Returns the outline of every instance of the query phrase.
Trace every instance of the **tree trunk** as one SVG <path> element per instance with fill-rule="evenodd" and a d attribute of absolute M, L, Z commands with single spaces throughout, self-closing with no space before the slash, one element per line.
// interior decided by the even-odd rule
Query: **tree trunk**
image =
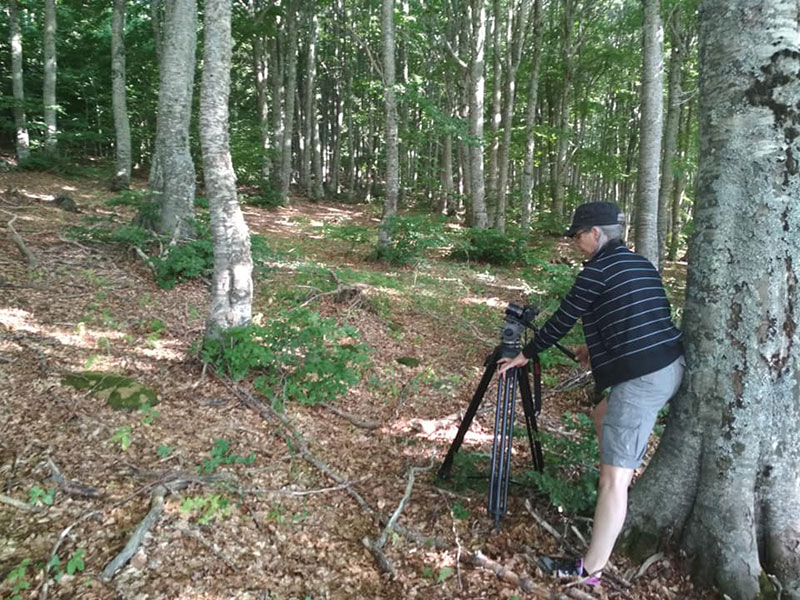
<path fill-rule="evenodd" d="M 525 126 L 525 156 L 523 166 L 522 191 L 522 205 L 521 228 L 525 233 L 530 229 L 533 193 L 535 140 L 534 131 L 538 101 L 539 76 L 541 61 L 543 32 L 544 28 L 542 21 L 542 0 L 534 0 L 533 17 L 534 38 L 532 51 L 531 65 Z"/>
<path fill-rule="evenodd" d="M 261 177 L 265 182 L 272 176 L 272 160 L 271 153 L 272 147 L 270 135 L 269 110 L 268 96 L 269 74 L 265 38 L 259 30 L 253 33 L 252 52 L 253 68 L 256 92 L 256 107 L 257 111 L 262 155 L 261 166 Z M 254 21 L 259 22 L 264 18 L 264 9 L 261 0 L 250 0 L 249 6 L 251 17 Z"/>
<path fill-rule="evenodd" d="M 800 38 L 798 6 L 794 0 L 704 0 L 700 14 L 700 156 L 695 217 L 684 319 L 688 372 L 681 392 L 674 402 L 662 444 L 632 496 L 628 542 L 656 542 L 670 531 L 691 558 L 697 583 L 715 586 L 735 600 L 769 596 L 767 572 L 781 580 L 784 598 L 800 599 L 800 469 L 800 364 L 798 360 L 800 309 L 800 236 L 796 235 L 800 221 L 800 176 L 797 169 L 800 90 Z"/>
<path fill-rule="evenodd" d="M 658 257 L 663 262 L 665 256 L 670 218 L 669 205 L 673 187 L 675 165 L 680 127 L 680 114 L 682 95 L 681 83 L 682 77 L 682 40 L 680 16 L 680 8 L 678 5 L 673 11 L 670 21 L 671 54 L 670 59 L 668 85 L 668 107 L 664 131 L 663 147 L 658 206 Z"/>
<path fill-rule="evenodd" d="M 192 234 L 191 220 L 194 214 L 195 172 L 190 150 L 189 136 L 194 78 L 197 10 L 195 0 L 167 0 L 166 8 L 159 91 L 156 142 L 156 163 L 151 174 L 151 193 L 160 197 L 161 207 L 158 229 L 160 233 L 170 236 L 173 241 L 188 239 Z"/>
<path fill-rule="evenodd" d="M 44 65 L 43 96 L 45 131 L 45 150 L 49 153 L 54 153 L 57 148 L 57 118 L 56 89 L 57 68 L 56 47 L 56 31 L 57 25 L 56 0 L 45 0 L 44 5 L 45 11 L 44 16 L 43 57 Z"/>
<path fill-rule="evenodd" d="M 674 261 L 677 259 L 681 230 L 682 201 L 687 179 L 686 173 L 686 169 L 684 165 L 687 148 L 690 143 L 690 135 L 693 113 L 692 109 L 693 103 L 688 103 L 690 104 L 681 111 L 682 117 L 680 140 L 681 150 L 681 167 L 675 178 L 671 210 L 671 234 L 668 259 Z"/>
<path fill-rule="evenodd" d="M 567 163 L 570 133 L 569 128 L 571 104 L 571 90 L 575 67 L 575 49 L 573 45 L 573 35 L 575 8 L 576 0 L 564 0 L 564 10 L 562 18 L 562 43 L 561 47 L 562 69 L 561 85 L 558 106 L 559 111 L 557 125 L 558 131 L 557 135 L 555 159 L 552 164 L 552 213 L 558 219 L 563 216 L 568 168 Z"/>
<path fill-rule="evenodd" d="M 503 11 L 500 0 L 492 0 L 491 34 L 492 42 L 492 100 L 490 116 L 489 151 L 489 162 L 485 176 L 486 182 L 486 199 L 488 224 L 494 225 L 496 217 L 498 190 L 499 133 L 502 116 L 502 84 L 503 80 L 501 42 L 501 35 L 503 23 Z"/>
<path fill-rule="evenodd" d="M 656 267 L 660 266 L 658 239 L 658 198 L 663 109 L 663 30 L 660 14 L 660 0 L 644 0 L 643 51 L 639 164 L 637 178 L 635 246 L 637 252 L 652 262 Z"/>
<path fill-rule="evenodd" d="M 280 198 L 283 203 L 288 203 L 289 193 L 292 177 L 292 144 L 294 132 L 294 120 L 297 74 L 297 0 L 289 0 L 286 6 L 286 43 L 284 57 L 286 66 L 285 79 L 283 122 L 283 132 L 281 154 L 280 185 Z"/>
<path fill-rule="evenodd" d="M 113 190 L 128 189 L 130 184 L 132 158 L 131 153 L 131 141 L 130 126 L 128 117 L 125 78 L 125 50 L 124 37 L 126 0 L 114 0 L 113 4 L 112 27 L 112 100 L 116 141 L 116 172 L 111 185 Z"/>
<path fill-rule="evenodd" d="M 306 177 L 305 186 L 308 197 L 314 201 L 322 200 L 321 185 L 321 169 L 318 128 L 320 124 L 316 114 L 316 104 L 315 100 L 316 88 L 316 52 L 319 24 L 317 13 L 313 13 L 309 15 L 310 24 L 309 29 L 309 36 L 307 44 L 307 62 L 305 86 L 305 111 L 306 115 L 305 132 L 305 141 L 303 157 L 305 165 L 304 170 Z M 313 4 L 309 9 L 314 11 Z M 319 166 L 319 173 L 316 172 Z"/>
<path fill-rule="evenodd" d="M 221 331 L 248 324 L 251 318 L 252 292 L 252 267 L 249 232 L 237 199 L 236 184 L 230 153 L 228 104 L 230 86 L 231 50 L 231 0 L 204 0 L 204 51 L 199 123 L 203 160 L 205 187 L 208 198 L 214 251 L 214 268 L 211 292 L 211 304 L 206 333 L 210 337 L 218 336 Z"/>
<path fill-rule="evenodd" d="M 485 0 L 472 0 L 472 17 L 471 21 L 472 37 L 472 59 L 470 67 L 470 77 L 469 122 L 472 141 L 469 147 L 470 165 L 470 191 L 472 199 L 471 223 L 472 227 L 484 229 L 488 226 L 488 219 L 485 199 L 483 153 L 484 143 L 484 92 L 485 88 L 484 59 L 486 36 L 486 11 Z"/>
<path fill-rule="evenodd" d="M 30 153 L 29 137 L 24 103 L 23 54 L 22 38 L 20 26 L 17 0 L 9 0 L 8 13 L 10 36 L 12 87 L 14 102 L 14 111 L 16 153 L 18 161 L 23 161 L 29 157 Z"/>
<path fill-rule="evenodd" d="M 397 108 L 395 94 L 395 37 L 394 14 L 394 0 L 382 0 L 383 79 L 385 109 L 386 151 L 386 190 L 384 198 L 382 216 L 378 242 L 380 247 L 388 247 L 391 243 L 390 223 L 397 210 L 397 204 L 399 185 L 399 163 L 397 129 Z"/>

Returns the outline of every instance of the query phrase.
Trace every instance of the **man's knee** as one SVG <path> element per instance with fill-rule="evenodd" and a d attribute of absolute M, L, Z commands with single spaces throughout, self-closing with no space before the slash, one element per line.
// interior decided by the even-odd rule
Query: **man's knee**
<path fill-rule="evenodd" d="M 601 492 L 623 491 L 627 489 L 631 481 L 633 473 L 633 469 L 605 464 L 601 465 L 599 480 L 599 488 Z"/>

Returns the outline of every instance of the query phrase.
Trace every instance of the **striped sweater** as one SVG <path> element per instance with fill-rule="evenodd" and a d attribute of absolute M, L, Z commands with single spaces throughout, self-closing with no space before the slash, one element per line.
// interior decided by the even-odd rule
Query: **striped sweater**
<path fill-rule="evenodd" d="M 551 346 L 567 334 L 580 317 L 583 321 L 584 334 L 589 351 L 593 375 L 599 388 L 603 388 L 653 372 L 670 364 L 682 354 L 681 333 L 672 323 L 670 309 L 659 273 L 647 259 L 631 251 L 621 241 L 612 241 L 599 250 L 584 266 L 571 289 L 558 309 L 523 349 L 523 354 L 529 358 Z"/>

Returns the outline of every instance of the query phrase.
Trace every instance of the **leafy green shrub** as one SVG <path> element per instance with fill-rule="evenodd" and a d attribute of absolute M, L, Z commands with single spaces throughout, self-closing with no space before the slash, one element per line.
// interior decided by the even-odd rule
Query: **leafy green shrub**
<path fill-rule="evenodd" d="M 205 340 L 202 352 L 203 361 L 212 363 L 218 371 L 238 380 L 255 374 L 254 385 L 259 391 L 277 402 L 282 402 L 283 398 L 300 401 L 311 405 L 335 399 L 358 381 L 360 376 L 358 366 L 367 362 L 367 348 L 358 341 L 357 329 L 349 326 L 338 326 L 334 319 L 326 318 L 311 310 L 301 308 L 274 319 L 266 326 L 251 325 L 232 329 L 224 333 L 220 339 Z"/>
<path fill-rule="evenodd" d="M 469 228 L 455 244 L 449 255 L 454 259 L 480 261 L 500 265 L 523 262 L 526 258 L 527 236 L 521 229 L 511 229 L 504 233 L 496 229 L 487 229 Z"/>
<path fill-rule="evenodd" d="M 323 238 L 330 240 L 339 240 L 347 242 L 351 245 L 347 251 L 352 252 L 357 245 L 363 245 L 375 243 L 376 233 L 375 228 L 363 225 L 349 224 L 326 224 L 323 227 Z"/>
<path fill-rule="evenodd" d="M 261 207 L 269 209 L 274 209 L 284 205 L 284 202 L 280 194 L 280 190 L 275 188 L 271 181 L 263 180 L 258 183 L 258 191 L 254 194 L 249 194 L 245 196 L 245 202 L 250 205 Z"/>
<path fill-rule="evenodd" d="M 211 275 L 213 271 L 213 242 L 209 239 L 198 239 L 186 243 L 170 245 L 161 256 L 150 258 L 156 273 L 157 284 L 164 289 L 172 289 L 177 283 L 187 280 Z"/>
<path fill-rule="evenodd" d="M 526 472 L 525 479 L 535 484 L 543 493 L 547 494 L 553 504 L 570 513 L 583 513 L 594 509 L 599 474 L 595 466 L 598 456 L 597 446 L 593 423 L 590 417 L 581 413 L 572 414 L 568 412 L 561 417 L 566 430 L 578 435 L 568 437 L 556 435 L 546 432 L 540 433 L 546 468 L 541 472 L 533 470 Z"/>
<path fill-rule="evenodd" d="M 449 240 L 445 228 L 446 221 L 444 217 L 424 214 L 422 215 L 400 216 L 396 215 L 390 218 L 388 226 L 391 242 L 390 246 L 378 246 L 374 254 L 375 259 L 399 265 L 411 264 L 422 258 L 427 251 L 447 244 Z"/>
<path fill-rule="evenodd" d="M 255 460 L 255 455 L 252 451 L 248 456 L 242 456 L 234 454 L 226 440 L 218 438 L 214 441 L 209 458 L 202 461 L 202 466 L 198 467 L 199 473 L 213 474 L 218 466 L 222 464 L 238 464 L 251 465 Z"/>

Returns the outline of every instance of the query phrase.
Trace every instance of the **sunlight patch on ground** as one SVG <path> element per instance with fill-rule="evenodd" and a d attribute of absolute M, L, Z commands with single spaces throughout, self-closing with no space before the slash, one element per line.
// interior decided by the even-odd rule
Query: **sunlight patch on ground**
<path fill-rule="evenodd" d="M 470 296 L 461 298 L 460 301 L 462 304 L 473 305 L 484 305 L 496 308 L 505 308 L 508 304 L 507 302 L 496 297 L 487 298 Z"/>
<path fill-rule="evenodd" d="M 458 418 L 452 416 L 441 419 L 423 419 L 417 418 L 399 419 L 389 428 L 392 434 L 413 434 L 417 437 L 431 441 L 451 442 L 456 436 L 461 420 L 460 415 Z M 473 421 L 465 436 L 463 443 L 467 445 L 479 445 L 493 442 L 494 437 L 493 432 L 481 426 L 477 421 Z"/>

